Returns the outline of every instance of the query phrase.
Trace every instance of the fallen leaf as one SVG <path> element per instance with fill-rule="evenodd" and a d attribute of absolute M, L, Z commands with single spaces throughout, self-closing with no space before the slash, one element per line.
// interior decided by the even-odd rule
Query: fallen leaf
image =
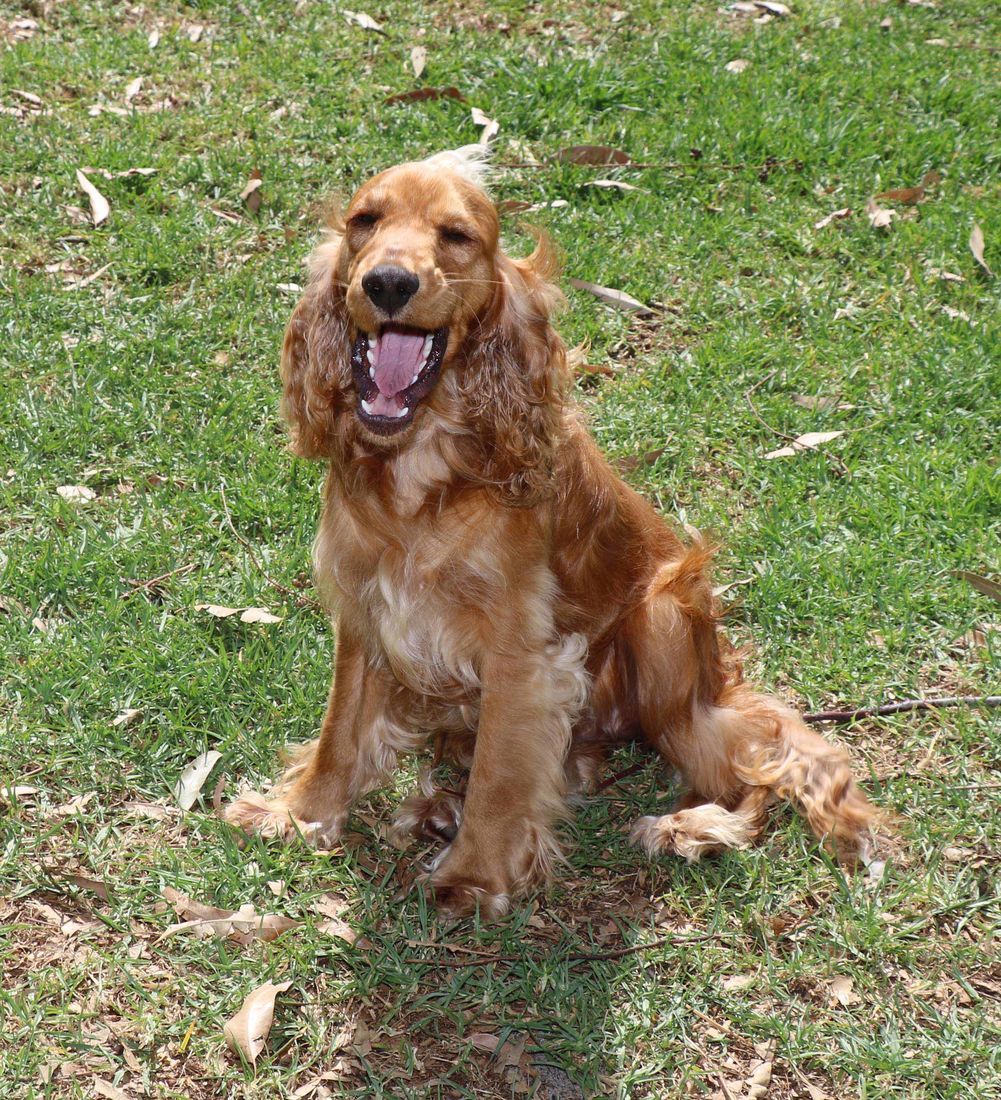
<path fill-rule="evenodd" d="M 752 975 L 734 975 L 725 979 L 722 984 L 722 988 L 727 991 L 739 991 L 750 987 L 755 984 L 756 978 Z"/>
<path fill-rule="evenodd" d="M 239 196 L 251 214 L 256 214 L 260 209 L 262 198 L 260 191 L 263 181 L 259 170 L 254 168 L 245 187 Z"/>
<path fill-rule="evenodd" d="M 587 181 L 583 186 L 588 187 L 595 187 L 605 189 L 613 189 L 623 191 L 636 191 L 641 192 L 645 190 L 625 181 L 606 179 Z"/>
<path fill-rule="evenodd" d="M 966 570 L 954 571 L 954 575 L 966 580 L 972 587 L 981 593 L 1001 603 L 1001 582 L 992 579 Z"/>
<path fill-rule="evenodd" d="M 952 319 L 970 322 L 972 318 L 966 312 L 944 304 L 941 307 L 941 311 Z"/>
<path fill-rule="evenodd" d="M 232 1051 L 241 1055 L 253 1066 L 264 1047 L 273 1023 L 276 996 L 289 989 L 292 983 L 288 981 L 277 984 L 267 982 L 253 990 L 244 1001 L 238 1013 L 225 1022 L 223 1029 L 226 1041 Z"/>
<path fill-rule="evenodd" d="M 78 185 L 87 195 L 90 203 L 93 225 L 98 226 L 108 219 L 110 212 L 110 206 L 108 202 L 81 170 L 77 168 L 76 175 Z"/>
<path fill-rule="evenodd" d="M 44 102 L 42 98 L 34 93 L 19 89 L 13 89 L 13 94 L 26 103 L 32 108 L 36 110 L 41 110 L 44 106 Z"/>
<path fill-rule="evenodd" d="M 67 802 L 56 807 L 51 810 L 48 816 L 53 817 L 64 817 L 75 816 L 83 813 L 91 802 L 96 798 L 96 792 L 92 791 L 79 795 L 75 796 Z"/>
<path fill-rule="evenodd" d="M 111 723 L 113 727 L 119 727 L 123 726 L 128 727 L 139 721 L 143 716 L 143 710 L 135 708 L 130 708 L 122 711 L 115 717 Z"/>
<path fill-rule="evenodd" d="M 474 1048 L 485 1052 L 492 1053 L 496 1050 L 499 1044 L 499 1038 L 496 1034 L 476 1032 L 469 1035 L 468 1038 Z"/>
<path fill-rule="evenodd" d="M 932 267 L 927 269 L 929 276 L 940 279 L 947 282 L 964 283 L 966 280 L 964 276 L 944 269 Z"/>
<path fill-rule="evenodd" d="M 834 211 L 818 221 L 814 225 L 814 230 L 820 230 L 837 220 L 841 220 L 849 217 L 852 213 L 852 209 L 847 207 Z"/>
<path fill-rule="evenodd" d="M 65 485 L 57 487 L 56 491 L 58 495 L 68 502 L 77 504 L 92 501 L 98 496 L 95 491 L 86 486 L 78 485 Z"/>
<path fill-rule="evenodd" d="M 572 278 L 568 281 L 575 288 L 589 292 L 603 302 L 625 312 L 634 312 L 644 314 L 650 314 L 657 311 L 652 307 L 648 306 L 622 291 L 578 279 Z"/>
<path fill-rule="evenodd" d="M 371 1053 L 372 1046 L 371 1037 L 371 1032 L 367 1025 L 363 1020 L 359 1020 L 355 1028 L 351 1042 L 357 1054 L 364 1057 Z"/>
<path fill-rule="evenodd" d="M 201 789 L 215 765 L 222 758 L 222 754 L 215 750 L 209 750 L 200 754 L 186 766 L 173 790 L 173 796 L 182 810 L 189 810 L 199 796 Z"/>
<path fill-rule="evenodd" d="M 426 67 L 427 57 L 427 51 L 425 47 L 419 46 L 414 46 L 410 52 L 410 61 L 413 72 L 416 79 L 420 78 Z"/>
<path fill-rule="evenodd" d="M 877 194 L 875 198 L 899 202 L 906 205 L 913 205 L 924 199 L 927 189 L 942 181 L 941 174 L 933 169 L 925 174 L 920 184 L 914 187 L 890 190 Z"/>
<path fill-rule="evenodd" d="M 746 70 L 750 66 L 751 62 L 747 59 L 740 58 L 729 61 L 724 67 L 727 72 L 739 74 Z"/>
<path fill-rule="evenodd" d="M 825 396 L 813 395 L 793 394 L 792 399 L 793 403 L 800 407 L 813 410 L 824 411 L 838 406 L 839 398 L 835 396 Z"/>
<path fill-rule="evenodd" d="M 107 169 L 90 166 L 85 166 L 82 170 L 89 174 L 98 174 L 109 180 L 119 178 L 123 178 L 135 176 L 149 176 L 156 173 L 158 169 L 151 167 L 136 167 L 114 172 Z"/>
<path fill-rule="evenodd" d="M 353 23 L 364 29 L 382 33 L 383 29 L 382 24 L 379 23 L 366 13 L 362 12 L 354 12 L 343 8 L 342 13 L 349 23 Z"/>
<path fill-rule="evenodd" d="M 754 0 L 754 6 L 759 9 L 762 9 L 776 16 L 784 17 L 791 14 L 790 9 L 784 4 L 776 2 L 773 0 Z"/>
<path fill-rule="evenodd" d="M 249 607 L 244 609 L 240 616 L 240 621 L 247 623 L 258 623 L 273 624 L 283 621 L 281 616 L 275 615 L 265 608 L 257 607 Z"/>
<path fill-rule="evenodd" d="M 406 92 L 392 95 L 384 99 L 384 104 L 389 105 L 401 103 L 448 98 L 454 99 L 465 103 L 465 97 L 454 85 L 445 87 L 423 87 Z"/>
<path fill-rule="evenodd" d="M 845 976 L 839 976 L 832 980 L 829 987 L 829 998 L 845 1007 L 860 1003 L 861 999 L 854 991 L 852 978 Z"/>
<path fill-rule="evenodd" d="M 745 1100 L 762 1100 L 767 1096 L 772 1079 L 773 1065 L 771 1058 L 774 1044 L 768 1044 L 760 1049 L 756 1044 L 756 1051 L 760 1051 L 762 1061 L 755 1067 L 745 1081 L 746 1090 L 744 1094 Z"/>
<path fill-rule="evenodd" d="M 202 920 L 225 919 L 233 915 L 233 911 L 204 904 L 171 887 L 164 887 L 161 893 L 182 919 L 189 920 Z"/>
<path fill-rule="evenodd" d="M 621 472 L 631 472 L 636 470 L 642 465 L 652 465 L 659 458 L 663 455 L 667 448 L 660 448 L 648 451 L 640 455 L 626 456 L 617 460 L 615 464 Z"/>
<path fill-rule="evenodd" d="M 489 118 L 480 108 L 472 107 L 471 112 L 472 121 L 475 125 L 483 127 L 479 140 L 479 144 L 486 146 L 495 135 L 499 132 L 500 125 L 496 120 Z"/>
<path fill-rule="evenodd" d="M 9 805 L 14 802 L 20 801 L 33 800 L 40 792 L 39 788 L 29 785 L 20 784 L 8 787 L 0 787 L 0 800 Z"/>
<path fill-rule="evenodd" d="M 564 149 L 557 153 L 554 160 L 560 163 L 601 166 L 610 164 L 627 165 L 632 163 L 630 156 L 622 150 L 602 145 L 576 145 Z"/>
<path fill-rule="evenodd" d="M 99 1078 L 95 1078 L 93 1084 L 94 1096 L 105 1098 L 105 1100 L 132 1100 L 131 1096 L 126 1092 L 105 1079 Z"/>
<path fill-rule="evenodd" d="M 983 232 L 978 223 L 974 222 L 970 233 L 969 242 L 969 248 L 976 262 L 988 276 L 993 277 L 993 272 L 984 259 L 984 255 L 985 241 Z"/>
<path fill-rule="evenodd" d="M 126 104 L 130 104 L 143 88 L 143 76 L 138 76 L 125 87 L 124 99 Z"/>
<path fill-rule="evenodd" d="M 896 212 L 890 209 L 880 207 L 876 202 L 874 198 L 870 198 L 867 202 L 865 210 L 870 222 L 871 227 L 875 229 L 884 229 L 889 227 L 891 222 L 892 218 L 896 216 Z"/>
<path fill-rule="evenodd" d="M 844 435 L 844 431 L 839 430 L 827 432 L 816 432 L 806 433 L 796 438 L 791 445 L 775 450 L 764 455 L 766 459 L 791 456 L 806 450 L 814 449 L 823 444 Z"/>
<path fill-rule="evenodd" d="M 195 604 L 196 610 L 203 610 L 214 617 L 223 618 L 227 618 L 240 612 L 241 608 L 230 607 L 222 605 L 204 604 Z"/>
<path fill-rule="evenodd" d="M 66 875 L 61 878 L 69 884 L 81 889 L 94 893 L 104 901 L 109 901 L 110 895 L 110 891 L 107 885 L 104 881 L 78 875 Z"/>
<path fill-rule="evenodd" d="M 292 283 L 276 283 L 276 289 L 284 293 L 295 294 L 300 294 L 304 288 L 300 284 Z"/>
<path fill-rule="evenodd" d="M 532 209 L 533 203 L 523 200 L 510 200 L 503 200 L 497 204 L 497 209 L 499 213 L 514 213 L 521 212 Z"/>
<path fill-rule="evenodd" d="M 151 31 L 148 37 L 148 48 L 151 50 L 155 49 L 159 43 L 160 39 L 160 30 L 155 28 L 155 29 Z"/>
<path fill-rule="evenodd" d="M 891 31 L 892 25 L 892 20 L 888 15 L 880 22 L 879 26 L 882 31 L 887 32 Z"/>

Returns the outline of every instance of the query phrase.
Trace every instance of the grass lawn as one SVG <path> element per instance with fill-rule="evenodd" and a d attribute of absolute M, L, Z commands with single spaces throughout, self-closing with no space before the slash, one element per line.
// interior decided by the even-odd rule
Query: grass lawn
<path fill-rule="evenodd" d="M 904 853 L 876 877 L 843 875 L 788 813 L 779 815 L 762 848 L 698 865 L 649 861 L 625 843 L 628 823 L 670 801 L 672 780 L 653 764 L 580 807 L 566 876 L 497 927 L 441 926 L 412 878 L 427 850 L 398 851 L 384 839 L 389 810 L 416 771 L 366 801 L 338 852 L 237 843 L 211 804 L 275 773 L 278 749 L 315 735 L 329 677 L 332 631 L 312 600 L 307 567 L 322 469 L 289 457 L 277 411 L 277 353 L 325 197 L 395 162 L 477 139 L 472 106 L 500 122 L 496 159 L 517 165 L 497 174 L 495 197 L 543 207 L 508 219 L 508 247 L 529 247 L 517 216 L 550 229 L 566 255 L 566 275 L 621 289 L 659 309 L 639 318 L 571 289 L 561 331 L 616 374 L 582 378 L 579 393 L 600 443 L 671 521 L 692 523 L 724 540 L 718 579 L 754 679 L 809 709 L 931 695 L 998 693 L 1001 608 L 954 571 L 997 577 L 1001 564 L 1001 284 L 978 266 L 967 244 L 974 222 L 984 230 L 986 263 L 1001 274 L 1001 20 L 995 0 L 878 3 L 790 0 L 791 14 L 767 19 L 710 2 L 376 3 L 377 33 L 320 0 L 119 4 L 0 3 L 0 680 L 0 1092 L 11 1097 L 624 1097 L 984 1098 L 1001 1088 L 1001 966 L 998 962 L 1001 712 L 974 708 L 859 722 L 840 730 L 874 799 L 900 816 Z M 230 911 L 248 905 L 302 922 L 271 942 L 162 933 L 180 919 L 163 890 Z M 283 983 L 268 1044 L 252 1070 L 225 1050 L 221 1025 L 263 981 Z M 222 755 L 191 811 L 181 813 L 170 792 L 187 763 L 207 749 Z M 587 143 L 617 147 L 648 167 L 585 168 L 551 160 L 564 147 Z M 942 175 L 918 204 L 879 199 L 894 219 L 878 230 L 864 211 L 870 195 L 914 186 L 931 169 Z M 198 604 L 267 607 L 280 622 L 216 618 Z M 766 457 L 805 432 L 843 432 L 816 451 Z M 465 97 L 384 104 L 419 84 L 457 87 Z M 111 205 L 97 227 L 75 173 L 81 167 Z M 255 169 L 261 176 L 256 213 L 240 197 Z M 423 45 L 428 68 L 415 82 L 409 55 Z M 638 191 L 586 186 L 596 178 L 622 180 Z M 608 776 L 635 762 L 623 751 Z"/>

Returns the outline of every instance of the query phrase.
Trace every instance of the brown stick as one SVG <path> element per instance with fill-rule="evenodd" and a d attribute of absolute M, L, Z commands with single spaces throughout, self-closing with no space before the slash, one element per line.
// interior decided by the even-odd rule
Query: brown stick
<path fill-rule="evenodd" d="M 838 723 L 849 723 L 863 718 L 963 706 L 974 706 L 994 707 L 1001 706 L 1001 696 L 959 696 L 912 700 L 906 700 L 895 703 L 850 710 L 832 710 L 803 714 L 803 720 L 809 723 L 831 722 Z"/>
<path fill-rule="evenodd" d="M 649 942 L 604 952 L 575 952 L 564 956 L 563 961 L 570 963 L 612 961 L 632 954 L 654 949 L 671 944 L 683 945 L 713 941 L 722 938 L 714 932 L 705 934 L 682 937 L 663 936 Z M 526 955 L 496 955 L 466 960 L 418 959 L 411 960 L 412 964 L 452 968 L 464 968 L 489 965 L 493 963 L 514 963 L 526 961 Z M 428 947 L 444 947 L 449 950 L 471 950 L 463 948 L 452 948 L 444 944 L 427 944 Z M 413 946 L 426 946 L 420 943 Z"/>

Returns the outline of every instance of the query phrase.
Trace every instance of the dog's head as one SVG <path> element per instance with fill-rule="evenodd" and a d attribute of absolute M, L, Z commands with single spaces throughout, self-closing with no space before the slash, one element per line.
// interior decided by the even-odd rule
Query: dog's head
<path fill-rule="evenodd" d="M 547 428 L 545 411 L 559 405 L 566 374 L 564 348 L 549 324 L 550 313 L 562 296 L 548 280 L 555 268 L 555 256 L 544 240 L 528 260 L 512 260 L 500 249 L 497 211 L 483 188 L 483 150 L 476 145 L 391 168 L 363 184 L 312 256 L 309 286 L 287 330 L 283 352 L 284 406 L 297 452 L 310 457 L 335 457 L 339 440 L 360 441 L 370 452 L 404 446 L 424 417 L 436 414 L 460 434 L 466 428 L 480 436 L 484 452 L 500 447 L 510 452 L 514 465 L 535 464 Z"/>

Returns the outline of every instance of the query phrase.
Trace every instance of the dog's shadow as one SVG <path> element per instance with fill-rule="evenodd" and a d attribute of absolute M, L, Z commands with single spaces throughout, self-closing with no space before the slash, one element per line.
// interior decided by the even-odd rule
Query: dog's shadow
<path fill-rule="evenodd" d="M 388 822 L 396 799 L 381 791 L 361 803 L 346 837 L 336 888 L 355 897 L 350 914 L 360 936 L 354 949 L 342 956 L 350 969 L 344 997 L 361 1002 L 372 1042 L 360 1065 L 371 1089 L 393 1080 L 393 1095 L 433 1096 L 530 1094 L 560 1100 L 615 1092 L 611 1081 L 634 1073 L 623 1036 L 661 1033 L 662 1020 L 683 1009 L 690 979 L 697 997 L 706 983 L 705 959 L 695 955 L 731 935 L 735 900 L 748 892 L 755 862 L 741 853 L 690 866 L 672 857 L 653 862 L 628 844 L 629 826 L 642 814 L 667 811 L 676 794 L 658 762 L 632 747 L 618 751 L 605 767 L 606 778 L 643 768 L 578 804 L 565 829 L 569 862 L 547 890 L 515 902 L 505 920 L 489 925 L 475 918 L 448 925 L 436 915 L 425 873 L 439 846 L 416 841 L 403 850 L 393 844 Z M 673 1080 L 687 1055 L 678 1033 L 656 1053 L 653 1062 Z"/>

